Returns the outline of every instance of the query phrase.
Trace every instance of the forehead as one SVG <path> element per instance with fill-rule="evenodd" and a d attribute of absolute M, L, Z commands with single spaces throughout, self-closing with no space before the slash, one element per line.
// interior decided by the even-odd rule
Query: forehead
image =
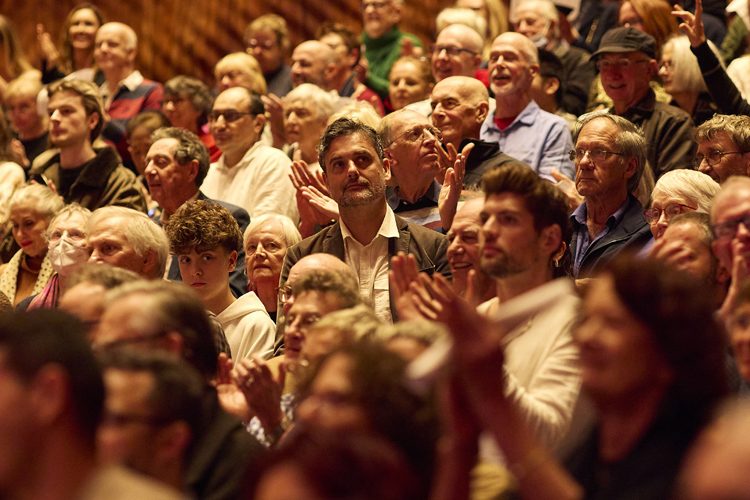
<path fill-rule="evenodd" d="M 361 132 L 357 132 L 352 134 L 337 137 L 331 142 L 328 157 L 347 155 L 365 151 L 370 153 L 373 157 L 377 157 L 377 153 L 374 146 L 366 136 Z"/>
<path fill-rule="evenodd" d="M 213 106 L 213 109 L 227 109 L 240 110 L 249 109 L 250 103 L 250 98 L 246 90 L 239 88 L 230 88 L 221 93 L 216 99 Z"/>
<path fill-rule="evenodd" d="M 54 224 L 50 226 L 50 230 L 62 228 L 77 228 L 84 229 L 85 224 L 87 219 L 83 213 L 79 212 L 71 212 L 66 215 L 62 217 L 57 219 Z"/>
<path fill-rule="evenodd" d="M 304 42 L 296 47 L 293 52 L 293 59 L 305 58 L 314 59 L 312 60 L 322 59 L 324 50 L 329 50 L 331 48 L 321 42 L 315 41 L 307 41 L 309 42 Z"/>
<path fill-rule="evenodd" d="M 100 220 L 90 228 L 89 235 L 89 241 L 99 241 L 107 239 L 117 239 L 127 241 L 124 228 L 127 222 L 123 217 L 111 217 L 111 218 Z"/>
<path fill-rule="evenodd" d="M 113 368 L 107 368 L 104 373 L 104 380 L 106 385 L 107 395 L 107 404 L 118 403 L 122 403 L 122 407 L 132 408 L 136 405 L 147 403 L 155 385 L 154 377 L 151 373 L 144 371 L 129 371 Z"/>
<path fill-rule="evenodd" d="M 71 17 L 71 23 L 78 21 L 92 21 L 98 24 L 98 20 L 93 10 L 86 8 L 81 8 L 73 13 Z"/>
<path fill-rule="evenodd" d="M 729 145 L 734 146 L 737 144 L 730 135 L 726 132 L 721 131 L 717 131 L 712 133 L 710 137 L 706 137 L 698 141 L 698 147 L 709 147 L 717 145 Z"/>
<path fill-rule="evenodd" d="M 33 206 L 30 201 L 26 201 L 19 203 L 15 204 L 11 210 L 11 218 L 19 218 L 28 217 L 36 219 L 41 217 L 37 210 Z"/>
<path fill-rule="evenodd" d="M 158 140 L 152 144 L 147 155 L 151 156 L 158 155 L 172 156 L 178 147 L 179 141 L 173 138 L 164 138 Z"/>
<path fill-rule="evenodd" d="M 676 203 L 689 204 L 690 200 L 687 199 L 679 194 L 674 192 L 668 193 L 660 189 L 655 189 L 652 193 L 652 206 L 656 206 L 663 207 L 671 203 Z"/>
<path fill-rule="evenodd" d="M 397 114 L 393 121 L 392 126 L 393 129 L 396 133 L 403 130 L 409 129 L 410 127 L 422 125 L 430 125 L 431 123 L 427 117 L 418 113 L 410 111 L 402 111 Z"/>
<path fill-rule="evenodd" d="M 449 77 L 437 83 L 433 88 L 431 96 L 434 100 L 452 97 L 456 98 L 463 97 L 468 97 L 471 93 L 471 89 L 465 84 L 465 80 Z"/>
<path fill-rule="evenodd" d="M 97 30 L 96 37 L 97 41 L 103 40 L 116 41 L 124 43 L 126 38 L 124 29 L 122 27 L 115 25 L 104 25 Z"/>
<path fill-rule="evenodd" d="M 304 109 L 310 111 L 316 110 L 316 103 L 309 99 L 304 99 L 300 97 L 297 98 L 293 98 L 284 102 L 284 106 L 287 111 L 289 108 L 300 109 Z"/>
<path fill-rule="evenodd" d="M 538 6 L 533 3 L 535 2 L 528 2 L 528 5 L 523 5 L 519 7 L 515 10 L 515 17 L 522 18 L 538 20 L 543 18 Z"/>
<path fill-rule="evenodd" d="M 703 231 L 693 223 L 679 223 L 675 224 L 670 224 L 667 228 L 663 236 L 667 241 L 672 240 L 678 240 L 690 244 L 695 247 L 699 246 L 709 248 L 710 244 L 704 241 L 702 237 Z"/>
<path fill-rule="evenodd" d="M 277 39 L 276 33 L 272 30 L 268 28 L 257 28 L 249 32 L 249 38 L 264 39 L 270 39 L 274 41 Z"/>
<path fill-rule="evenodd" d="M 723 189 L 716 197 L 711 212 L 711 219 L 713 223 L 746 215 L 750 215 L 750 186 L 744 185 L 735 185 Z"/>
<path fill-rule="evenodd" d="M 457 25 L 452 25 L 442 30 L 438 35 L 436 42 L 438 44 L 449 44 L 463 48 L 467 42 L 467 35 L 465 31 L 456 27 Z"/>
<path fill-rule="evenodd" d="M 62 106 L 69 106 L 83 109 L 83 98 L 78 94 L 69 90 L 56 92 L 50 97 L 48 107 L 50 108 L 54 108 Z"/>
<path fill-rule="evenodd" d="M 484 205 L 482 211 L 486 213 L 491 212 L 512 211 L 518 213 L 531 215 L 526 206 L 524 198 L 517 194 L 508 192 L 503 193 L 488 195 L 485 199 Z"/>
<path fill-rule="evenodd" d="M 262 239 L 271 238 L 279 240 L 283 239 L 283 229 L 281 223 L 275 220 L 271 220 L 264 223 L 263 226 L 258 228 L 248 235 L 248 241 L 257 241 Z"/>
<path fill-rule="evenodd" d="M 323 292 L 312 290 L 310 291 L 304 291 L 295 297 L 294 303 L 290 310 L 290 314 L 316 314 L 323 315 L 337 309 L 339 302 L 336 295 L 331 292 Z"/>
<path fill-rule="evenodd" d="M 337 33 L 332 32 L 324 35 L 320 38 L 320 41 L 333 48 L 340 46 L 345 44 L 344 39 Z"/>
<path fill-rule="evenodd" d="M 612 143 L 614 140 L 619 130 L 617 126 L 612 121 L 605 117 L 599 117 L 592 120 L 584 125 L 579 132 L 577 143 L 600 140 Z"/>

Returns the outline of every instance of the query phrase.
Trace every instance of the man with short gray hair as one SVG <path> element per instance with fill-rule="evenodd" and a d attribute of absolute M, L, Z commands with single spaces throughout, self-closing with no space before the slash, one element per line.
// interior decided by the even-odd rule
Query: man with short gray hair
<path fill-rule="evenodd" d="M 743 115 L 726 115 L 716 114 L 714 117 L 698 126 L 695 134 L 698 147 L 696 158 L 696 166 L 699 171 L 712 177 L 716 182 L 723 183 L 732 175 L 746 176 L 750 175 L 750 117 Z"/>
<path fill-rule="evenodd" d="M 144 110 L 160 110 L 163 97 L 163 88 L 161 84 L 147 79 L 134 67 L 137 53 L 137 35 L 131 27 L 119 22 L 110 22 L 102 25 L 96 32 L 94 58 L 97 67 L 104 74 L 105 80 L 100 89 L 104 102 L 105 109 L 109 116 L 109 120 L 103 132 L 103 137 L 114 143 L 124 164 L 130 168 L 134 168 L 127 146 L 126 133 L 126 122 Z"/>
<path fill-rule="evenodd" d="M 149 219 L 146 214 L 122 207 L 106 207 L 94 210 L 87 224 L 87 246 L 92 251 L 89 262 L 102 262 L 134 271 L 146 279 L 161 279 L 164 274 L 169 248 L 167 237 L 163 229 Z"/>
<path fill-rule="evenodd" d="M 573 228 L 570 247 L 573 258 L 573 275 L 577 278 L 589 277 L 599 268 L 625 249 L 637 250 L 651 239 L 650 228 L 644 217 L 642 206 L 632 194 L 638 185 L 646 160 L 646 142 L 640 129 L 624 118 L 603 111 L 584 115 L 578 122 L 575 148 L 570 155 L 576 166 L 575 186 L 578 192 L 585 200 L 570 216 Z"/>
<path fill-rule="evenodd" d="M 173 213 L 185 203 L 192 200 L 205 200 L 214 202 L 226 208 L 236 220 L 242 232 L 246 229 L 250 219 L 246 210 L 230 203 L 210 199 L 198 189 L 210 168 L 208 151 L 198 136 L 184 129 L 173 127 L 166 127 L 156 130 L 152 136 L 153 142 L 146 158 L 147 164 L 144 173 L 152 198 L 159 204 L 159 209 L 151 217 L 159 224 L 165 224 Z M 240 248 L 235 268 L 230 274 L 230 286 L 235 297 L 243 295 L 247 290 L 247 279 L 244 272 L 245 252 Z M 167 279 L 180 282 L 182 279 L 176 259 L 169 258 Z"/>

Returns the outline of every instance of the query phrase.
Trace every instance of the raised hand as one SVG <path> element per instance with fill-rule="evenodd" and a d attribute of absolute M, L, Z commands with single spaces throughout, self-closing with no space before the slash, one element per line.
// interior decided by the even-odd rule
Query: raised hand
<path fill-rule="evenodd" d="M 282 423 L 283 417 L 280 405 L 285 379 L 285 369 L 281 367 L 279 373 L 279 377 L 275 380 L 266 362 L 256 355 L 251 359 L 244 359 L 239 362 L 233 374 L 234 383 L 241 391 L 252 413 L 259 419 L 267 434 L 271 432 Z"/>
<path fill-rule="evenodd" d="M 702 0 L 696 0 L 696 5 L 694 14 L 686 10 L 679 4 L 674 4 L 672 14 L 677 17 L 680 23 L 678 27 L 689 39 L 692 47 L 697 47 L 706 42 L 706 39 L 702 17 Z"/>
<path fill-rule="evenodd" d="M 474 144 L 470 143 L 465 146 L 460 154 L 456 154 L 455 148 L 450 144 L 447 147 L 447 151 L 440 147 L 438 149 L 438 154 L 442 157 L 441 164 L 453 157 L 452 165 L 446 169 L 439 196 L 438 201 L 439 212 L 443 229 L 447 231 L 451 226 L 457 210 L 457 206 L 463 187 L 463 182 L 465 175 L 466 162 L 470 153 L 473 150 Z"/>
<path fill-rule="evenodd" d="M 261 98 L 265 107 L 269 122 L 273 139 L 273 147 L 280 148 L 286 143 L 286 139 L 284 122 L 285 120 L 282 100 L 274 94 L 269 93 L 269 94 L 261 96 Z"/>

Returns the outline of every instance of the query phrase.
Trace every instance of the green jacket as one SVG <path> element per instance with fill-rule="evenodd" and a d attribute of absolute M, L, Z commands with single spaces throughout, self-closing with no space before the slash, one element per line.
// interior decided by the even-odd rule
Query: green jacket
<path fill-rule="evenodd" d="M 414 46 L 422 46 L 421 40 L 413 34 L 401 32 L 396 25 L 388 32 L 381 37 L 376 39 L 371 38 L 365 33 L 362 34 L 362 40 L 365 46 L 365 54 L 368 64 L 368 72 L 366 81 L 366 85 L 375 91 L 384 99 L 388 97 L 389 81 L 389 75 L 391 67 L 401 54 L 402 42 L 404 38 L 410 38 Z"/>

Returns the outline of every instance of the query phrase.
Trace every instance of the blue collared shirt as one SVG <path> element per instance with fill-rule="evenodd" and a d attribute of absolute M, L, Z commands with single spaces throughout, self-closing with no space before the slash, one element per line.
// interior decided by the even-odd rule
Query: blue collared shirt
<path fill-rule="evenodd" d="M 498 143 L 501 151 L 530 165 L 542 177 L 555 182 L 550 172 L 555 168 L 571 179 L 575 177 L 575 168 L 573 163 L 569 158 L 569 152 L 573 147 L 572 139 L 568 126 L 564 119 L 543 110 L 532 100 L 505 130 L 500 130 L 494 123 L 494 108 L 490 110 L 481 128 L 480 135 L 481 140 Z"/>
<path fill-rule="evenodd" d="M 575 241 L 575 252 L 573 256 L 573 276 L 578 276 L 585 256 L 589 247 L 604 237 L 621 222 L 630 202 L 630 197 L 612 214 L 608 218 L 606 224 L 602 231 L 591 240 L 587 225 L 587 206 L 585 202 L 580 205 L 570 216 L 573 227 L 573 238 Z"/>

